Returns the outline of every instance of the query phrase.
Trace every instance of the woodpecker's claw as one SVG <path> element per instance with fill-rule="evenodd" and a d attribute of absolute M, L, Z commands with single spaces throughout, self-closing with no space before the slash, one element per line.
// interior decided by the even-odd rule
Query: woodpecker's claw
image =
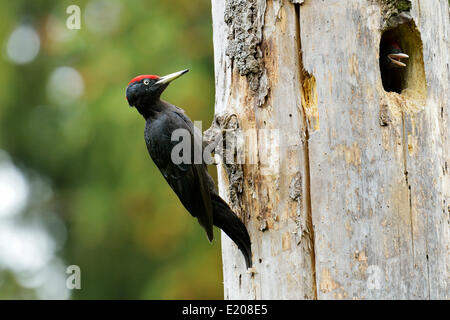
<path fill-rule="evenodd" d="M 388 54 L 388 57 L 392 63 L 396 64 L 398 66 L 402 67 L 406 67 L 406 64 L 400 61 L 400 60 L 405 58 L 409 58 L 410 57 L 406 54 L 402 53 L 391 53 L 393 54 Z"/>
<path fill-rule="evenodd" d="M 252 268 L 248 268 L 246 271 L 246 273 L 251 275 L 252 276 L 257 273 L 256 270 L 256 268 L 254 267 L 250 267 Z"/>

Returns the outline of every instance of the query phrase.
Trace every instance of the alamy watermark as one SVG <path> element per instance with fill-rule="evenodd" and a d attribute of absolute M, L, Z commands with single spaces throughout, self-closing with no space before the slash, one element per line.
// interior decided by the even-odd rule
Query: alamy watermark
<path fill-rule="evenodd" d="M 77 30 L 81 29 L 81 10 L 79 6 L 77 5 L 70 5 L 66 8 L 66 12 L 69 16 L 66 20 L 66 27 L 71 30 Z"/>
<path fill-rule="evenodd" d="M 227 130 L 214 136 L 212 140 L 206 141 L 201 131 L 201 122 L 195 121 L 194 131 L 183 128 L 178 128 L 172 132 L 171 141 L 171 160 L 175 165 L 190 164 L 210 164 L 221 163 L 225 165 L 258 165 L 263 175 L 265 170 L 268 174 L 279 173 L 281 144 L 280 129 L 271 129 Z M 300 137 L 293 145 L 298 144 Z"/>
<path fill-rule="evenodd" d="M 79 266 L 77 265 L 71 265 L 67 267 L 66 272 L 69 275 L 66 280 L 66 285 L 67 289 L 71 290 L 76 289 L 81 289 L 81 270 Z"/>

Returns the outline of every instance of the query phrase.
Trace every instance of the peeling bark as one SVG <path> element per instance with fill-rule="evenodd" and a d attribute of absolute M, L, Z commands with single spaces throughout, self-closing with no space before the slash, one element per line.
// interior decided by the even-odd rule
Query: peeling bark
<path fill-rule="evenodd" d="M 264 24 L 265 2 L 254 0 L 249 0 L 245 1 L 239 0 L 228 0 L 226 4 L 224 15 L 225 21 L 228 26 L 228 45 L 226 49 L 226 53 L 239 71 L 241 76 L 247 76 L 250 89 L 254 91 L 258 90 L 260 84 L 260 80 L 264 71 L 262 56 L 259 46 L 262 40 L 262 28 Z"/>

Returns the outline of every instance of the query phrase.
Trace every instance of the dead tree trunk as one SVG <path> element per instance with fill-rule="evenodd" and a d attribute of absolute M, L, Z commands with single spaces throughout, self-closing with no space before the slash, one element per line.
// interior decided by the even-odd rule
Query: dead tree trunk
<path fill-rule="evenodd" d="M 246 272 L 244 261 L 236 247 L 226 235 L 222 236 L 225 299 L 448 299 L 450 186 L 449 169 L 450 80 L 449 59 L 449 5 L 447 0 L 432 1 L 424 0 L 212 0 L 216 87 L 216 121 L 226 131 L 232 131 L 243 137 L 233 158 L 243 157 L 243 163 L 224 162 L 219 167 L 219 191 L 247 225 L 252 241 L 254 272 Z M 401 82 L 401 93 L 385 92 L 379 66 L 379 48 L 385 34 L 397 38 L 409 57 Z M 233 115 L 235 121 L 224 121 Z"/>

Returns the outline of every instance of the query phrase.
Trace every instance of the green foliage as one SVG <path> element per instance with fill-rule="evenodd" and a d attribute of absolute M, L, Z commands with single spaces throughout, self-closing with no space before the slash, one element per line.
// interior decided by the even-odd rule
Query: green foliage
<path fill-rule="evenodd" d="M 392 16 L 400 13 L 404 11 L 408 11 L 412 9 L 412 4 L 410 0 L 381 0 L 381 2 L 383 6 L 383 11 L 386 18 L 388 18 Z"/>
<path fill-rule="evenodd" d="M 406 11 L 410 10 L 412 6 L 411 1 L 407 0 L 399 0 L 396 2 L 396 6 L 399 11 Z"/>
<path fill-rule="evenodd" d="M 203 230 L 182 206 L 148 156 L 143 135 L 144 121 L 136 111 L 128 106 L 125 96 L 125 88 L 130 79 L 139 74 L 165 74 L 188 68 L 192 71 L 173 83 L 162 98 L 183 108 L 193 120 L 203 120 L 205 130 L 212 120 L 214 103 L 214 88 L 211 13 L 209 1 L 195 0 L 77 1 L 83 17 L 80 31 L 65 28 L 66 7 L 74 1 L 22 1 L 0 2 L 0 38 L 4 47 L 12 31 L 21 23 L 28 23 L 37 30 L 41 40 L 40 53 L 30 64 L 16 65 L 6 58 L 0 59 L 0 148 L 6 150 L 18 166 L 50 179 L 54 194 L 52 206 L 66 224 L 68 236 L 62 252 L 64 263 L 80 265 L 82 272 L 82 290 L 74 291 L 72 297 L 86 299 L 107 298 L 139 299 L 190 298 L 211 299 L 222 298 L 221 260 L 219 244 L 220 234 L 216 229 L 216 241 L 209 245 Z M 48 87 L 49 76 L 59 66 L 69 66 L 80 73 L 84 82 L 84 93 L 73 101 L 51 98 L 52 87 Z M 97 11 L 98 17 L 89 23 L 84 15 L 90 6 L 107 3 L 112 9 Z M 7 298 L 21 297 L 15 284 Z"/>

